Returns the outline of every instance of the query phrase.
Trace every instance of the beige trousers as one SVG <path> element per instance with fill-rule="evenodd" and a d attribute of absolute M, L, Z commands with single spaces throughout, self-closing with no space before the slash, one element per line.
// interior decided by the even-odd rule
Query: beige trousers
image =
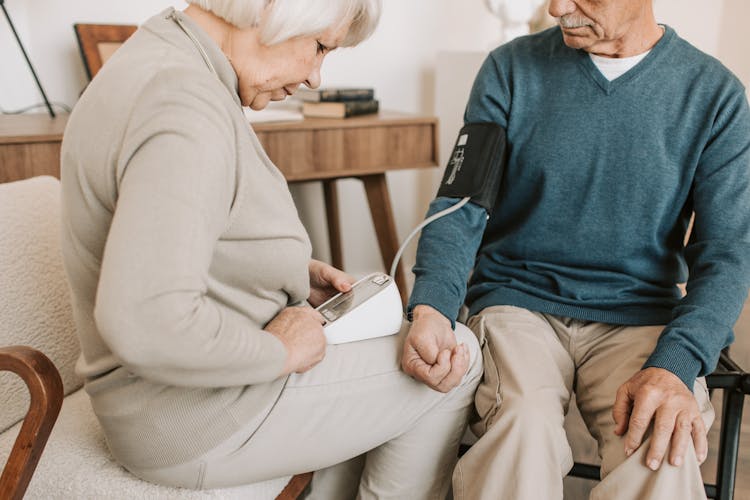
<path fill-rule="evenodd" d="M 457 340 L 468 345 L 471 358 L 470 368 L 458 387 L 446 394 L 434 391 L 404 374 L 400 369 L 401 351 L 407 323 L 398 335 L 338 345 L 328 346 L 324 360 L 307 373 L 291 375 L 276 404 L 259 428 L 241 432 L 205 455 L 185 464 L 156 470 L 136 471 L 139 476 L 159 483 L 192 485 L 204 489 L 240 485 L 308 471 L 316 471 L 311 496 L 331 500 L 357 497 L 367 499 L 443 499 L 449 489 L 451 474 L 457 459 L 457 450 L 471 411 L 474 392 L 482 373 L 482 361 L 477 339 L 469 329 L 460 324 L 456 330 Z M 335 467 L 330 467 L 358 456 L 362 458 Z"/>
<path fill-rule="evenodd" d="M 628 327 L 581 321 L 533 312 L 510 306 L 489 307 L 470 319 L 468 324 L 480 338 L 486 371 L 475 396 L 478 421 L 471 428 L 480 438 L 460 460 L 454 472 L 453 481 L 454 497 L 458 500 L 469 499 L 550 500 L 563 499 L 563 478 L 573 465 L 572 454 L 562 423 L 573 390 L 576 395 L 580 412 L 591 434 L 596 438 L 602 462 L 602 480 L 593 490 L 590 498 L 598 500 L 706 499 L 694 447 L 689 447 L 682 466 L 674 467 L 665 462 L 656 473 L 648 469 L 644 463 L 649 439 L 629 459 L 625 454 L 622 439 L 614 434 L 615 424 L 611 412 L 617 388 L 639 370 L 656 345 L 663 326 Z M 707 427 L 712 423 L 714 414 L 703 379 L 699 379 L 693 389 Z"/>

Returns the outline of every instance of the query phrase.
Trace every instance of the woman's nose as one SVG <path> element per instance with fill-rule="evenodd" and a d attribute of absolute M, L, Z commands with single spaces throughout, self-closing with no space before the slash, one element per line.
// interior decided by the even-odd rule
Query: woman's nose
<path fill-rule="evenodd" d="M 315 89 L 319 87 L 321 82 L 320 73 L 320 67 L 321 66 L 317 65 L 310 74 L 304 84 L 311 89 Z"/>

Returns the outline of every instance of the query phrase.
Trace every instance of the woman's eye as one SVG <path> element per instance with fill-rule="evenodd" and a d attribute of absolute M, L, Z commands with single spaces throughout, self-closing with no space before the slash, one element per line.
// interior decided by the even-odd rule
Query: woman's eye
<path fill-rule="evenodd" d="M 327 52 L 328 50 L 328 48 L 318 41 L 317 44 L 317 51 L 319 54 L 323 54 Z"/>

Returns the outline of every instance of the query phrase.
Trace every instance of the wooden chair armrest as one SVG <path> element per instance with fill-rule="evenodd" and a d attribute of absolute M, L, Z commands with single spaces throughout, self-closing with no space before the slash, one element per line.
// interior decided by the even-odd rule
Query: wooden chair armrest
<path fill-rule="evenodd" d="M 61 408 L 63 397 L 63 385 L 58 371 L 52 362 L 41 352 L 26 346 L 0 347 L 0 371 L 11 371 L 20 376 L 26 384 L 30 393 L 30 406 L 1 476 L 0 477 L 0 498 L 16 500 L 20 500 L 24 495 Z"/>
<path fill-rule="evenodd" d="M 308 472 L 306 473 L 298 474 L 292 477 L 286 486 L 274 500 L 296 500 L 301 495 L 312 480 L 313 472 Z"/>

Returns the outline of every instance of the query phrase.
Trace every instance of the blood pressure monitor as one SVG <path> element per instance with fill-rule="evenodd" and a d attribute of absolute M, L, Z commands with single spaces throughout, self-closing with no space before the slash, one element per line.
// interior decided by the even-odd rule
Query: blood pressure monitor
<path fill-rule="evenodd" d="M 316 308 L 322 314 L 326 321 L 324 330 L 328 344 L 336 344 L 395 334 L 400 330 L 403 319 L 402 305 L 400 295 L 393 279 L 384 273 L 373 273 L 357 281 L 349 292 L 339 293 Z"/>
<path fill-rule="evenodd" d="M 401 254 L 411 239 L 426 225 L 459 209 L 470 201 L 484 208 L 489 216 L 494 207 L 507 160 L 507 142 L 505 129 L 497 123 L 468 123 L 461 129 L 438 192 L 438 197 L 460 198 L 459 202 L 425 219 L 406 239 L 398 250 L 392 264 L 390 276 L 382 273 L 371 274 L 354 284 L 351 291 L 338 294 L 321 305 L 317 309 L 325 318 L 324 330 L 328 344 L 336 344 L 395 334 L 400 330 L 403 319 L 401 299 L 397 288 L 393 280 Z"/>

